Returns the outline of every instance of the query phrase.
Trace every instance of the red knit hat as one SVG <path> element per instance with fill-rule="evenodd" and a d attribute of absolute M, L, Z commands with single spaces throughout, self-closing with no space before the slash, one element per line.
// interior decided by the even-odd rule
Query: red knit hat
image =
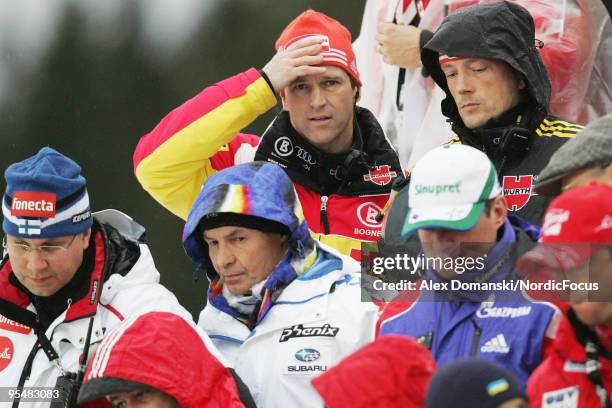
<path fill-rule="evenodd" d="M 603 248 L 612 244 L 612 186 L 594 182 L 586 186 L 575 188 L 561 195 L 552 201 L 546 213 L 542 230 L 541 244 L 536 248 L 523 256 L 518 267 L 527 266 L 531 262 L 557 269 L 572 269 L 587 261 L 594 253 Z"/>
<path fill-rule="evenodd" d="M 361 88 L 361 81 L 357 70 L 355 56 L 352 47 L 351 35 L 348 29 L 336 20 L 322 13 L 312 10 L 307 10 L 294 19 L 283 31 L 275 44 L 276 50 L 286 49 L 291 44 L 301 39 L 312 36 L 321 36 L 324 40 L 322 44 L 323 65 L 337 66 L 345 70 L 357 83 Z"/>

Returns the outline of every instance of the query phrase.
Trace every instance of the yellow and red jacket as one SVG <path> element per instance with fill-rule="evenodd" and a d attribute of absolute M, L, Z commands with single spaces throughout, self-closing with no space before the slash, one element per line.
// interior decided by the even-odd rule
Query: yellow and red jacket
<path fill-rule="evenodd" d="M 351 151 L 344 154 L 326 154 L 315 148 L 291 126 L 288 112 L 282 111 L 261 137 L 239 132 L 276 104 L 276 97 L 263 76 L 255 69 L 250 69 L 207 88 L 171 112 L 148 134 L 142 137 L 134 153 L 134 170 L 137 178 L 147 192 L 171 212 L 185 220 L 203 184 L 211 174 L 222 169 L 256 159 L 275 163 L 283 167 L 293 181 L 311 233 L 314 238 L 360 261 L 362 241 L 371 242 L 378 239 L 382 225 L 377 216 L 387 203 L 393 178 L 403 176 L 397 155 L 372 114 L 364 108 L 355 107 L 354 141 Z"/>

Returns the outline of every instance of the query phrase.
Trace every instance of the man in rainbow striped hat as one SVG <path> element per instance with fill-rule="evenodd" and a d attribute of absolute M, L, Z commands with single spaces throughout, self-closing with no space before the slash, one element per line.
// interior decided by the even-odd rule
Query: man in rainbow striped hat
<path fill-rule="evenodd" d="M 373 340 L 377 309 L 373 303 L 360 302 L 359 264 L 351 258 L 314 240 L 310 235 L 296 191 L 290 179 L 280 166 L 263 162 L 252 162 L 225 169 L 210 176 L 192 207 L 184 229 L 183 242 L 187 255 L 206 271 L 211 282 L 208 292 L 208 303 L 200 315 L 199 323 L 248 386 L 258 406 L 273 407 L 300 406 L 322 406 L 323 402 L 309 382 L 361 346 Z"/>

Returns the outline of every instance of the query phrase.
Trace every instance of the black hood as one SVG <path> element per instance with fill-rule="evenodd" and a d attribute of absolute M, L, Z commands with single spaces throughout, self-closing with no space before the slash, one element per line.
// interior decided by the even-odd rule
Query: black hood
<path fill-rule="evenodd" d="M 525 8 L 514 3 L 502 2 L 501 3 L 473 5 L 458 10 L 445 18 L 433 36 L 425 45 L 422 51 L 422 61 L 425 68 L 431 75 L 433 79 L 445 92 L 447 96 L 442 102 L 442 113 L 456 123 L 461 122 L 455 102 L 448 88 L 446 79 L 439 66 L 439 54 L 443 53 L 453 57 L 463 57 L 497 59 L 505 62 L 523 75 L 528 95 L 538 111 L 546 111 L 550 100 L 551 86 L 544 63 L 536 47 L 534 19 Z"/>
<path fill-rule="evenodd" d="M 389 194 L 391 190 L 392 180 L 396 178 L 403 179 L 403 172 L 396 151 L 385 136 L 381 127 L 372 113 L 365 108 L 355 107 L 353 138 L 353 144 L 348 152 L 332 154 L 319 150 L 292 127 L 288 111 L 282 111 L 274 120 L 262 136 L 255 155 L 255 160 L 276 163 L 284 169 L 292 181 L 318 193 L 326 195 L 335 194 L 347 196 L 357 196 L 369 194 Z M 287 151 L 280 151 L 281 143 L 285 143 Z"/>

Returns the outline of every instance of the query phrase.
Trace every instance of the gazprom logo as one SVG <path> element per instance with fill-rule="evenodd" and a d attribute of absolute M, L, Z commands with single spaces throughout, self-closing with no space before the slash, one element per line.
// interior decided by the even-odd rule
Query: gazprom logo
<path fill-rule="evenodd" d="M 299 361 L 304 362 L 312 362 L 317 360 L 320 356 L 320 352 L 314 349 L 308 348 L 298 350 L 295 354 L 295 358 Z"/>

